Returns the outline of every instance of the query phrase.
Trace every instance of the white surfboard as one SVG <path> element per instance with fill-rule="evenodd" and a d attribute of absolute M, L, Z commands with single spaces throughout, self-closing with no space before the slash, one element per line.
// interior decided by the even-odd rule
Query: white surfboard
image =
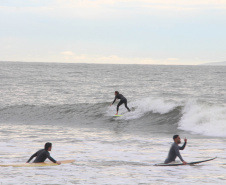
<path fill-rule="evenodd" d="M 178 163 L 167 163 L 169 164 L 161 163 L 156 164 L 153 166 L 177 166 L 184 165 L 184 164 L 180 162 Z M 201 163 L 210 161 L 215 159 L 218 157 L 216 157 L 209 159 L 200 161 L 190 162 L 186 164 L 188 165 L 193 165 Z"/>

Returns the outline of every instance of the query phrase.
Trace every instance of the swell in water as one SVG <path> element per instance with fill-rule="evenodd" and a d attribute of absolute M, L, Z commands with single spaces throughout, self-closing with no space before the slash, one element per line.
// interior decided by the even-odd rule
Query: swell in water
<path fill-rule="evenodd" d="M 201 135 L 226 137 L 226 106 L 222 105 L 217 105 L 197 100 L 189 100 L 182 102 L 177 102 L 172 100 L 156 99 L 149 97 L 129 102 L 128 104 L 132 111 L 128 113 L 123 104 L 120 108 L 120 114 L 124 114 L 122 117 L 114 118 L 113 115 L 115 114 L 116 104 L 110 107 L 109 102 L 103 103 L 83 103 L 73 104 L 51 105 L 30 105 L 26 104 L 22 105 L 14 105 L 1 107 L 0 112 L 0 123 L 45 124 L 53 125 L 55 124 L 68 125 L 72 126 L 77 125 L 89 124 L 94 126 L 97 124 L 101 123 L 105 124 L 114 121 L 126 121 L 127 123 L 136 124 L 130 129 L 139 129 L 140 125 L 144 126 L 150 126 L 158 128 L 159 126 L 166 125 L 174 125 L 178 129 Z M 145 121 L 148 125 L 142 125 Z"/>

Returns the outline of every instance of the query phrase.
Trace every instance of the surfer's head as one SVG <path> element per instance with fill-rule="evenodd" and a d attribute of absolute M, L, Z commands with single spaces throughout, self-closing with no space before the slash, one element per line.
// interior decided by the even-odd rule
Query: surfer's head
<path fill-rule="evenodd" d="M 52 143 L 49 142 L 45 143 L 45 147 L 44 145 L 45 150 L 50 151 L 51 151 L 52 145 Z"/>
<path fill-rule="evenodd" d="M 117 91 L 115 91 L 115 95 L 118 95 L 120 93 Z"/>
<path fill-rule="evenodd" d="M 174 135 L 173 138 L 174 142 L 178 144 L 182 143 L 181 142 L 180 136 L 178 135 Z"/>

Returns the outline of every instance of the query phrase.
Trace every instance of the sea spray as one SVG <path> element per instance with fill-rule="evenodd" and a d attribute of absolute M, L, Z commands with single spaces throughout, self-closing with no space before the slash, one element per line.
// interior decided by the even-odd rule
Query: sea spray
<path fill-rule="evenodd" d="M 183 130 L 190 131 L 193 133 L 206 135 L 207 136 L 215 136 L 226 137 L 226 106 L 220 106 L 208 104 L 204 102 L 200 102 L 195 100 L 191 100 L 186 102 L 184 107 L 182 111 L 183 116 L 182 116 L 180 121 L 178 125 L 178 128 Z"/>

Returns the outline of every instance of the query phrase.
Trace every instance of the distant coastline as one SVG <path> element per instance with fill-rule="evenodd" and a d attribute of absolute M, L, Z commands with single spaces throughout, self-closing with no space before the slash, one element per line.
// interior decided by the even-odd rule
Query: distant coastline
<path fill-rule="evenodd" d="M 222 62 L 218 62 L 206 63 L 200 65 L 206 65 L 219 66 L 226 66 L 226 61 Z"/>

